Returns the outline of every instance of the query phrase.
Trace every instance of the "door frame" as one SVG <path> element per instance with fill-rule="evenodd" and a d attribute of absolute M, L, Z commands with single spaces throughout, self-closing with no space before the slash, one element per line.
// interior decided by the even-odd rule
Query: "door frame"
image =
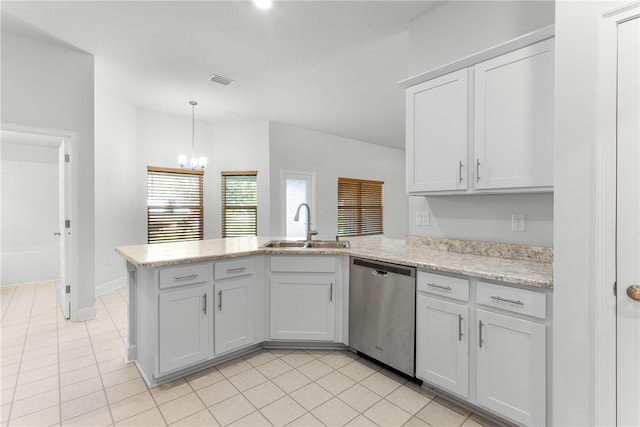
<path fill-rule="evenodd" d="M 594 262 L 593 269 L 595 285 L 594 290 L 594 355 L 594 425 L 616 425 L 616 298 L 614 292 L 614 285 L 616 281 L 616 223 L 617 125 L 617 25 L 640 15 L 640 2 L 633 2 L 604 12 L 598 17 L 597 60 L 597 99 L 599 123 L 594 155 L 595 169 Z"/>
<path fill-rule="evenodd" d="M 74 227 L 78 220 L 75 213 L 79 211 L 79 184 L 75 177 L 79 176 L 78 162 L 70 161 L 66 173 L 67 181 L 63 184 L 67 187 L 66 211 L 66 219 L 70 220 L 71 227 L 60 231 L 68 233 L 67 248 L 67 255 L 65 261 L 66 268 L 64 273 L 67 283 L 73 280 L 70 295 L 70 308 L 72 320 L 76 320 L 79 314 L 79 298 L 78 294 L 79 262 L 77 249 L 79 245 L 79 238 L 78 233 L 73 233 Z M 0 130 L 55 137 L 62 139 L 60 146 L 64 146 L 65 154 L 69 154 L 71 160 L 76 152 L 77 154 L 78 138 L 77 132 L 69 130 L 50 128 L 7 122 L 0 122 Z M 60 302 L 58 294 L 56 292 L 56 303 Z M 59 167 L 65 167 L 65 165 L 59 163 Z M 66 256 L 62 252 L 61 257 Z"/>

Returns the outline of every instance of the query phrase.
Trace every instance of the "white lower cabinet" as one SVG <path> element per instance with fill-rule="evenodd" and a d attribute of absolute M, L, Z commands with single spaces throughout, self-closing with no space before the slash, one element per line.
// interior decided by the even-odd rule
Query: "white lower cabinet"
<path fill-rule="evenodd" d="M 477 370 L 477 403 L 524 425 L 545 425 L 546 389 L 546 329 L 544 324 L 479 309 L 477 313 L 478 329 Z"/>
<path fill-rule="evenodd" d="M 290 274 L 271 274 L 270 335 L 271 339 L 310 340 L 333 341 L 335 337 L 335 309 L 334 298 L 336 275 Z"/>
<path fill-rule="evenodd" d="M 546 425 L 547 380 L 547 294 L 543 291 L 535 291 L 513 286 L 477 281 L 419 271 L 417 280 L 416 315 L 416 376 L 429 384 L 456 395 L 471 403 L 518 424 L 530 426 Z"/>
<path fill-rule="evenodd" d="M 269 333 L 270 339 L 278 340 L 325 341 L 341 340 L 335 331 L 342 326 L 336 324 L 341 310 L 341 274 L 342 270 L 340 257 L 324 256 L 288 256 L 283 255 L 270 257 L 270 318 Z"/>
<path fill-rule="evenodd" d="M 163 374 L 172 371 L 203 361 L 211 357 L 212 324 L 211 297 L 212 291 L 210 282 L 197 285 L 193 285 L 160 292 L 159 296 L 158 325 L 159 373 Z"/>
<path fill-rule="evenodd" d="M 253 275 L 216 281 L 215 286 L 215 317 L 214 321 L 215 329 L 215 343 L 214 347 L 216 356 L 223 353 L 254 343 L 254 313 L 252 301 Z"/>
<path fill-rule="evenodd" d="M 418 294 L 416 309 L 416 376 L 465 398 L 469 397 L 469 339 L 468 335 L 469 315 L 469 307 L 464 305 Z"/>

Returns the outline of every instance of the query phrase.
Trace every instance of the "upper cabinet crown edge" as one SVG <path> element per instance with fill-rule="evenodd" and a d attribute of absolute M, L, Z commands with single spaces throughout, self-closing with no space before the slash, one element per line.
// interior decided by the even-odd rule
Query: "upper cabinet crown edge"
<path fill-rule="evenodd" d="M 544 40 L 555 37 L 555 25 L 553 24 L 521 36 L 460 59 L 397 82 L 398 85 L 405 89 L 415 85 L 449 73 L 475 65 L 479 63 Z"/>

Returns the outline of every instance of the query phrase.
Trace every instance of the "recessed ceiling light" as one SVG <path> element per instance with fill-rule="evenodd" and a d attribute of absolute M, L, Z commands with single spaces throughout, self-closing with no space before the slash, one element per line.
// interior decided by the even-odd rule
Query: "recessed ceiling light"
<path fill-rule="evenodd" d="M 272 0 L 253 0 L 254 5 L 260 9 L 269 9 L 272 5 Z"/>
<path fill-rule="evenodd" d="M 209 78 L 210 81 L 228 86 L 234 82 L 234 80 L 216 74 L 212 74 Z"/>

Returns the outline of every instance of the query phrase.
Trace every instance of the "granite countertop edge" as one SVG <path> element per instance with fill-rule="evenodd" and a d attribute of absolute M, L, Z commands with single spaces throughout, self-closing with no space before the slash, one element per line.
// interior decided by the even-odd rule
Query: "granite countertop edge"
<path fill-rule="evenodd" d="M 250 238 L 215 239 L 192 242 L 181 242 L 151 245 L 124 246 L 116 248 L 116 252 L 137 268 L 152 268 L 182 264 L 235 258 L 256 255 L 341 255 L 358 257 L 410 266 L 442 273 L 463 275 L 475 278 L 540 288 L 553 289 L 552 262 L 544 262 L 525 260 L 518 260 L 442 250 L 409 245 L 402 240 L 384 238 L 372 239 L 352 239 L 352 248 L 262 248 L 265 243 L 278 238 L 268 237 L 248 237 Z"/>

